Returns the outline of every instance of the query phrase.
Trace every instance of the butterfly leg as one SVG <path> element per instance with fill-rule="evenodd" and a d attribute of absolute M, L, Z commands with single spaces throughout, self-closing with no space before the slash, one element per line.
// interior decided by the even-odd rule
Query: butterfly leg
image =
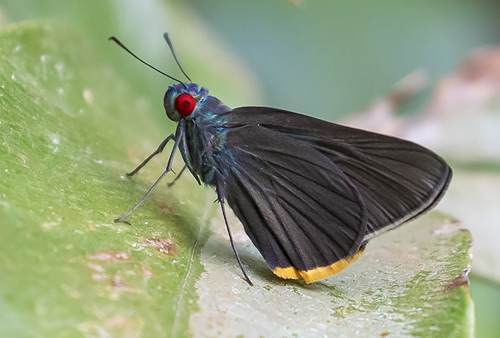
<path fill-rule="evenodd" d="M 150 155 L 136 168 L 132 171 L 125 174 L 130 177 L 134 175 L 143 167 L 155 156 L 163 151 L 163 150 L 170 140 L 174 140 L 174 134 L 172 134 L 165 138 L 155 151 Z"/>
<path fill-rule="evenodd" d="M 147 198 L 153 190 L 166 175 L 166 174 L 172 170 L 171 168 L 173 160 L 178 144 L 178 142 L 182 136 L 182 132 L 178 133 L 175 137 L 175 142 L 172 150 L 165 170 L 147 192 L 144 196 L 132 209 L 122 216 L 114 220 L 115 223 L 122 222 L 129 223 L 125 219 L 137 209 Z M 171 135 L 165 139 L 155 152 L 148 157 L 137 169 L 132 172 L 132 174 L 138 171 L 144 165 L 154 156 L 158 153 L 161 152 L 170 139 L 173 139 L 175 136 Z"/>
<path fill-rule="evenodd" d="M 175 183 L 180 177 L 183 173 L 187 167 L 185 164 L 184 166 L 181 170 L 172 181 L 167 184 L 168 187 L 170 187 L 174 185 Z"/>
<path fill-rule="evenodd" d="M 232 249 L 236 257 L 237 261 L 246 281 L 250 286 L 253 286 L 253 284 L 248 276 L 245 271 L 242 264 L 238 253 L 235 247 L 234 243 L 228 223 L 226 214 L 225 209 L 225 203 L 224 199 L 221 195 L 221 190 L 217 187 L 218 200 L 220 203 L 222 212 L 226 227 L 229 237 Z"/>

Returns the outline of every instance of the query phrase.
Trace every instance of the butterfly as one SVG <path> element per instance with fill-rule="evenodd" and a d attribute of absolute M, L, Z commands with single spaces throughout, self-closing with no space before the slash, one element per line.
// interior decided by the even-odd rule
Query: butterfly
<path fill-rule="evenodd" d="M 198 183 L 214 187 L 236 259 L 247 282 L 252 284 L 243 267 L 231 235 L 226 212 L 226 202 L 242 224 L 246 233 L 263 257 L 274 274 L 285 279 L 302 279 L 307 283 L 318 281 L 340 272 L 360 257 L 371 239 L 421 215 L 435 206 L 444 194 L 452 177 L 452 171 L 445 160 L 427 148 L 406 140 L 340 125 L 296 113 L 274 108 L 253 106 L 231 109 L 203 88 L 191 81 L 178 61 L 169 38 L 165 32 L 164 37 L 178 66 L 189 82 L 183 82 L 155 68 L 138 57 L 114 37 L 109 38 L 138 60 L 178 83 L 169 87 L 164 96 L 164 105 L 167 116 L 178 125 L 175 132 L 167 137 L 153 153 L 128 175 L 133 176 L 152 158 L 161 152 L 171 140 L 174 144 L 165 170 L 140 202 L 130 211 L 114 221 L 124 221 L 148 196 L 156 185 L 171 171 L 174 155 L 179 151 L 185 163 L 182 172 L 187 168 Z"/>

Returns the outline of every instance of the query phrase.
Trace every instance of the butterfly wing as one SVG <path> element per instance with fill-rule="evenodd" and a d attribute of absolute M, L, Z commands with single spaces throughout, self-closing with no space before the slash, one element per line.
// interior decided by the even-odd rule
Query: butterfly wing
<path fill-rule="evenodd" d="M 215 158 L 224 186 L 223 194 L 253 242 L 276 274 L 284 278 L 303 278 L 308 283 L 325 278 L 342 270 L 360 256 L 367 240 L 379 233 L 393 228 L 425 212 L 437 203 L 451 179 L 451 170 L 444 160 L 429 150 L 413 143 L 395 138 L 337 125 L 302 115 L 275 109 L 256 107 L 242 107 L 223 114 L 225 135 Z"/>

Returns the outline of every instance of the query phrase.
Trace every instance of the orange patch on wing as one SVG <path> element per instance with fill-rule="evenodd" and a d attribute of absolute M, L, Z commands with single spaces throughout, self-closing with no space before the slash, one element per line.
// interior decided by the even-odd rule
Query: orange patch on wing
<path fill-rule="evenodd" d="M 327 266 L 314 268 L 314 269 L 303 271 L 298 271 L 292 266 L 284 268 L 278 267 L 272 270 L 274 274 L 281 278 L 288 279 L 298 279 L 303 278 L 306 283 L 308 284 L 324 279 L 340 272 L 348 266 L 354 262 L 364 253 L 364 249 L 358 251 L 354 256 L 343 259 L 332 264 Z"/>

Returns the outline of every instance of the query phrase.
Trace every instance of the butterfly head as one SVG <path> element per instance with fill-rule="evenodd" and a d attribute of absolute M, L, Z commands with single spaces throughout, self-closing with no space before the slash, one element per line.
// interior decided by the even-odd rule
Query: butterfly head
<path fill-rule="evenodd" d="M 208 95 L 208 90 L 193 83 L 181 83 L 169 87 L 164 97 L 164 106 L 168 117 L 173 121 L 178 121 L 183 118 L 192 115 L 197 110 L 199 106 Z"/>

